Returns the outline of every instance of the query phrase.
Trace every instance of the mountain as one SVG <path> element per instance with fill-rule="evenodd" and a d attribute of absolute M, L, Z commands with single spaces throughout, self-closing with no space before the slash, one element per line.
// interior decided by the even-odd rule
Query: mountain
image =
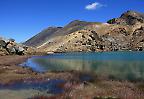
<path fill-rule="evenodd" d="M 108 21 L 108 23 L 112 24 L 116 24 L 129 25 L 134 25 L 138 23 L 144 23 L 144 14 L 142 13 L 141 13 L 134 11 L 128 11 L 124 13 L 119 17 L 121 18 L 114 18 Z"/>
<path fill-rule="evenodd" d="M 108 51 L 127 50 L 143 50 L 144 48 L 144 14 L 134 11 L 128 11 L 124 13 L 118 18 L 115 18 L 110 20 L 106 23 L 93 22 L 89 22 L 76 20 L 71 22 L 67 25 L 65 27 L 59 28 L 51 28 L 52 30 L 49 29 L 49 28 L 41 32 L 35 36 L 24 43 L 24 44 L 37 47 L 39 49 L 48 52 L 59 52 L 88 51 Z"/>
<path fill-rule="evenodd" d="M 88 24 L 92 24 L 92 22 L 88 22 L 76 20 L 74 21 L 73 21 L 64 27 L 49 27 L 36 35 L 25 42 L 24 43 L 25 45 L 30 46 L 37 47 L 42 44 L 48 41 L 51 42 L 50 39 L 55 37 L 58 36 L 62 36 L 66 35 L 75 31 L 77 31 L 81 29 L 85 26 L 90 25 Z"/>
<path fill-rule="evenodd" d="M 25 42 L 24 44 L 28 46 L 33 46 L 33 47 L 37 46 L 41 44 L 46 40 L 48 40 L 48 36 L 49 37 L 52 35 L 54 35 L 52 34 L 60 29 L 62 28 L 60 27 L 50 27 L 42 31 L 38 34 L 33 37 Z"/>

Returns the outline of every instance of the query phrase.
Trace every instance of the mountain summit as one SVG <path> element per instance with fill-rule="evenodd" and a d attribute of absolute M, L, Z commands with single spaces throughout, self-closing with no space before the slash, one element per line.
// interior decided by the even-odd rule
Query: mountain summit
<path fill-rule="evenodd" d="M 138 23 L 144 23 L 144 14 L 142 13 L 141 13 L 134 11 L 129 10 L 129 11 L 126 12 L 121 15 L 120 18 L 114 18 L 108 21 L 108 23 L 112 24 L 116 24 L 129 25 L 134 25 Z"/>

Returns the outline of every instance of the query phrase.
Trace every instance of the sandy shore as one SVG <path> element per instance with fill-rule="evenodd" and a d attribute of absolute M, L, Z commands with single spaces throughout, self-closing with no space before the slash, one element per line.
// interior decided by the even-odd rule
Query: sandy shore
<path fill-rule="evenodd" d="M 92 77 L 94 78 L 90 81 L 85 82 L 80 80 L 80 76 L 83 74 L 76 72 L 73 71 L 69 72 L 55 72 L 37 73 L 35 72 L 30 69 L 22 67 L 23 66 L 17 66 L 27 60 L 27 59 L 32 56 L 0 56 L 0 84 L 4 84 L 5 85 L 18 81 L 22 81 L 32 79 L 40 81 L 47 79 L 62 79 L 66 80 L 66 83 L 59 86 L 62 87 L 65 89 L 65 93 L 58 95 L 54 96 L 50 98 L 42 96 L 38 96 L 41 97 L 45 97 L 43 98 L 31 98 L 34 99 L 144 99 L 144 84 L 139 82 L 135 83 L 126 81 L 111 80 L 95 76 Z M 107 97 L 114 97 L 112 98 L 105 98 Z"/>

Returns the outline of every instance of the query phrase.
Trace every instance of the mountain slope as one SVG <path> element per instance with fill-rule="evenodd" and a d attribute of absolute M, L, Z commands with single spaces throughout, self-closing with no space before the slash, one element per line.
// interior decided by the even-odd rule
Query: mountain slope
<path fill-rule="evenodd" d="M 108 23 L 104 23 L 90 22 L 80 21 L 76 20 L 70 23 L 64 27 L 50 34 L 53 34 L 51 35 L 46 37 L 47 39 L 42 41 L 43 43 L 39 44 L 35 44 L 39 46 L 36 46 L 36 47 L 47 52 L 61 52 L 80 51 L 108 51 L 127 50 L 143 50 L 144 48 L 144 14 L 142 13 L 137 12 L 133 11 L 127 11 L 120 16 L 120 18 L 113 19 L 108 21 Z M 39 42 L 39 39 L 35 39 L 38 40 Z"/>
<path fill-rule="evenodd" d="M 63 28 L 61 27 L 50 27 L 47 29 L 46 29 L 39 33 L 35 36 L 31 38 L 25 42 L 24 43 L 25 45 L 30 46 L 37 47 L 44 44 L 44 43 L 51 42 L 52 42 L 51 38 L 54 38 L 59 36 L 63 36 L 68 34 L 82 29 L 86 26 L 92 24 L 96 23 L 94 22 L 88 22 L 76 20 L 74 21 L 73 21 L 64 27 Z"/>
<path fill-rule="evenodd" d="M 24 44 L 28 46 L 33 46 L 33 47 L 41 45 L 45 40 L 47 40 L 48 37 L 52 35 L 54 35 L 52 34 L 60 29 L 62 28 L 60 27 L 49 27 L 49 28 L 42 31 L 38 34 L 26 41 Z"/>

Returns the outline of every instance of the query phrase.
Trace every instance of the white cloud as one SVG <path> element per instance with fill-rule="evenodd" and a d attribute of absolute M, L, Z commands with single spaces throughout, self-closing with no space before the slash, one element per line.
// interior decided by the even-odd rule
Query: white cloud
<path fill-rule="evenodd" d="M 105 6 L 97 2 L 93 2 L 95 3 L 90 4 L 85 7 L 86 10 L 94 10 L 98 8 Z"/>

